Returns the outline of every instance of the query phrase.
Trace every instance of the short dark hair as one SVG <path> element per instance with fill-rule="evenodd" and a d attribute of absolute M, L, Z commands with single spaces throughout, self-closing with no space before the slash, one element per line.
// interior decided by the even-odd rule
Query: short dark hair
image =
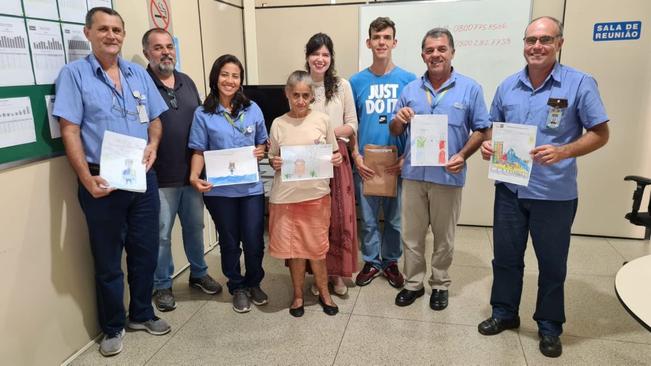
<path fill-rule="evenodd" d="M 374 21 L 370 23 L 368 31 L 370 39 L 372 31 L 379 32 L 387 28 L 391 28 L 393 31 L 393 36 L 395 39 L 396 33 L 395 23 L 389 18 L 387 17 L 379 17 L 374 20 Z"/>
<path fill-rule="evenodd" d="M 145 32 L 142 38 L 142 46 L 145 50 L 148 46 L 149 40 L 149 36 L 154 33 L 162 34 L 166 34 L 172 38 L 172 36 L 167 30 L 160 28 L 152 28 Z"/>
<path fill-rule="evenodd" d="M 125 24 L 123 19 L 119 13 L 113 9 L 106 7 L 94 7 L 87 12 L 85 18 L 85 27 L 89 30 L 92 26 L 93 21 L 93 17 L 95 13 L 100 12 L 113 16 L 117 16 L 120 20 L 124 29 L 125 25 Z"/>
<path fill-rule="evenodd" d="M 439 38 L 443 36 L 443 35 L 447 36 L 449 42 L 449 46 L 454 50 L 454 41 L 453 37 L 451 33 L 448 29 L 444 28 L 437 27 L 437 28 L 430 29 L 425 35 L 422 40 L 421 46 L 421 50 L 423 51 L 425 46 L 425 42 L 427 38 Z"/>
<path fill-rule="evenodd" d="M 534 19 L 529 23 L 525 29 L 525 37 L 526 35 L 526 28 L 533 23 L 541 19 L 546 19 L 550 20 L 556 24 L 560 33 L 556 36 L 562 38 L 563 36 L 563 25 L 561 21 L 553 17 L 549 16 L 541 16 Z"/>

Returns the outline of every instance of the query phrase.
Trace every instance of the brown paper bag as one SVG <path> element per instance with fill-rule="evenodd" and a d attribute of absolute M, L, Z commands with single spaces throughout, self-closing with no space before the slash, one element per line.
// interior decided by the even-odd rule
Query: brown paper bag
<path fill-rule="evenodd" d="M 397 146 L 383 146 L 367 144 L 364 149 L 364 161 L 365 165 L 376 172 L 375 176 L 371 179 L 363 181 L 363 194 L 369 196 L 373 196 L 396 197 L 397 193 L 397 175 L 392 175 L 385 172 L 386 167 L 396 164 L 398 160 Z"/>

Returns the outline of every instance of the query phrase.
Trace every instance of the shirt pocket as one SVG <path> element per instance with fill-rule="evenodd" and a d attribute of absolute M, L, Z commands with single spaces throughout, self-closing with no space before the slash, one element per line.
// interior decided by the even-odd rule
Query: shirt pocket
<path fill-rule="evenodd" d="M 459 128 L 465 126 L 465 122 L 467 119 L 468 111 L 468 107 L 466 104 L 459 102 L 454 102 L 450 108 L 448 116 L 448 125 L 452 127 Z"/>

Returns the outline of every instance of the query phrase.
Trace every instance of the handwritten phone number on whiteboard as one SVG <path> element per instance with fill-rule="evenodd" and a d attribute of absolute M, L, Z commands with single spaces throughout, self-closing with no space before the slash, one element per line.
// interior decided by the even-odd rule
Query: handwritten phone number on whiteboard
<path fill-rule="evenodd" d="M 463 40 L 458 40 L 454 43 L 456 47 L 483 47 L 502 46 L 506 46 L 511 45 L 511 38 L 499 38 L 497 39 L 485 39 Z"/>
<path fill-rule="evenodd" d="M 453 32 L 482 31 L 489 31 L 502 30 L 507 28 L 507 23 L 493 23 L 491 24 L 459 24 L 455 25 L 452 29 Z"/>

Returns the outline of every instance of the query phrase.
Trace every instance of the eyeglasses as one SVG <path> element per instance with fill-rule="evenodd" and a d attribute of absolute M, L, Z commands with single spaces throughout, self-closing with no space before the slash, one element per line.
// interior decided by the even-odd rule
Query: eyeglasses
<path fill-rule="evenodd" d="M 170 106 L 174 109 L 178 109 L 178 104 L 175 93 L 173 89 L 167 89 L 167 94 L 169 98 L 169 102 Z"/>
<path fill-rule="evenodd" d="M 536 44 L 538 41 L 542 45 L 549 45 L 553 43 L 555 39 L 561 37 L 559 36 L 550 36 L 546 35 L 539 37 L 531 36 L 523 38 L 524 41 L 527 45 L 532 46 Z"/>
<path fill-rule="evenodd" d="M 138 112 L 136 112 L 128 111 L 126 107 L 126 101 L 124 102 L 124 106 L 120 103 L 121 97 L 118 96 L 114 90 L 111 91 L 113 92 L 112 99 L 112 110 L 116 111 L 119 115 L 123 117 L 123 118 L 129 116 L 135 116 L 135 117 L 139 116 Z"/>

